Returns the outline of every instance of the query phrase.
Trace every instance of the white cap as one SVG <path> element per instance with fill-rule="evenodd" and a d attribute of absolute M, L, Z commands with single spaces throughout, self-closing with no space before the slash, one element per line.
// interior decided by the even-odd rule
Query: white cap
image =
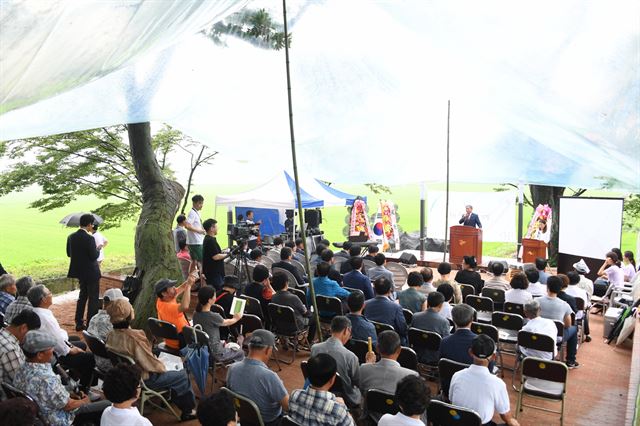
<path fill-rule="evenodd" d="M 108 303 L 118 299 L 124 299 L 128 300 L 128 298 L 124 297 L 123 293 L 122 293 L 121 289 L 117 288 L 110 288 L 104 292 L 103 299 L 107 299 Z"/>
<path fill-rule="evenodd" d="M 573 264 L 573 268 L 578 272 L 583 274 L 587 274 L 591 271 L 590 270 L 583 258 L 580 261 Z"/>

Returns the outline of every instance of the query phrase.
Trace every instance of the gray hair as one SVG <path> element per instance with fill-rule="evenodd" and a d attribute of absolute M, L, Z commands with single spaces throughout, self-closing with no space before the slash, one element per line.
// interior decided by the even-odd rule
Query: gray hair
<path fill-rule="evenodd" d="M 37 285 L 29 289 L 27 293 L 27 297 L 29 301 L 33 307 L 39 307 L 43 299 L 46 297 L 48 289 L 43 285 Z"/>
<path fill-rule="evenodd" d="M 333 317 L 331 323 L 330 327 L 332 333 L 339 333 L 347 329 L 352 327 L 352 323 L 348 317 L 340 315 Z"/>
<path fill-rule="evenodd" d="M 0 276 L 0 290 L 3 290 L 9 286 L 15 284 L 15 279 L 13 275 L 9 274 L 4 274 Z"/>
<path fill-rule="evenodd" d="M 385 330 L 378 335 L 377 342 L 378 351 L 383 355 L 389 356 L 394 354 L 401 346 L 401 341 L 400 337 L 397 332 L 389 330 Z"/>
<path fill-rule="evenodd" d="M 23 276 L 25 277 L 22 277 L 16 281 L 17 292 L 18 296 L 26 296 L 30 288 L 32 288 L 35 284 L 35 283 L 32 277 L 28 276 Z"/>
<path fill-rule="evenodd" d="M 524 306 L 523 310 L 526 317 L 531 319 L 537 317 L 541 308 L 539 303 L 537 300 L 533 299 L 532 301 L 527 302 Z"/>
<path fill-rule="evenodd" d="M 466 205 L 465 208 L 468 208 L 473 209 L 473 206 L 471 205 Z"/>
<path fill-rule="evenodd" d="M 451 313 L 453 322 L 455 323 L 456 327 L 464 327 L 473 322 L 476 312 L 474 308 L 468 305 L 464 304 L 456 304 L 452 309 Z"/>

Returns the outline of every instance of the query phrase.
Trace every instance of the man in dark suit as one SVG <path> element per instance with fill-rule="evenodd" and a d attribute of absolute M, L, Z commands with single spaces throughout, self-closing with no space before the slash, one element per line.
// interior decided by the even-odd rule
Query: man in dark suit
<path fill-rule="evenodd" d="M 391 301 L 390 298 L 393 286 L 391 282 L 387 278 L 381 277 L 374 282 L 374 286 L 376 295 L 373 299 L 368 300 L 365 305 L 364 315 L 369 320 L 391 325 L 400 336 L 403 344 L 406 344 L 407 332 L 407 326 L 403 312 L 400 305 Z"/>
<path fill-rule="evenodd" d="M 477 214 L 473 213 L 473 207 L 470 205 L 466 205 L 466 212 L 459 221 L 459 223 L 465 225 L 463 226 L 468 226 L 482 228 L 482 225 Z"/>
<path fill-rule="evenodd" d="M 471 331 L 470 328 L 473 321 L 475 310 L 467 304 L 457 304 L 452 310 L 452 318 L 456 326 L 456 330 L 453 334 L 443 338 L 440 347 L 440 357 L 467 364 L 473 364 L 473 359 L 469 353 L 469 349 L 476 334 Z"/>
<path fill-rule="evenodd" d="M 291 262 L 292 254 L 291 248 L 287 247 L 283 247 L 280 252 L 281 261 L 273 264 L 271 268 L 281 268 L 291 272 L 296 279 L 298 285 L 304 285 L 304 278 L 297 269 Z"/>
<path fill-rule="evenodd" d="M 97 260 L 101 246 L 97 247 L 94 239 L 92 235 L 95 219 L 93 215 L 89 214 L 83 214 L 80 219 L 80 229 L 68 236 L 66 249 L 70 262 L 68 274 L 68 278 L 76 278 L 79 280 L 80 292 L 76 307 L 75 317 L 76 331 L 82 330 L 85 328 L 83 319 L 86 305 L 88 301 L 87 314 L 87 324 L 94 315 L 98 312 L 99 306 L 99 283 L 101 274 Z"/>
<path fill-rule="evenodd" d="M 353 270 L 344 275 L 343 280 L 343 287 L 358 289 L 363 292 L 365 300 L 372 299 L 374 296 L 372 283 L 368 276 L 362 273 L 363 265 L 363 259 L 360 257 L 353 257 L 347 262 L 350 262 Z"/>

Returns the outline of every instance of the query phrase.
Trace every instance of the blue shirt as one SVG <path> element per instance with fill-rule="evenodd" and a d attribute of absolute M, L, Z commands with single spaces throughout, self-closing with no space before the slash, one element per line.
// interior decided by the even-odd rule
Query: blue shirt
<path fill-rule="evenodd" d="M 550 275 L 543 271 L 538 270 L 539 274 L 539 278 L 538 282 L 542 284 L 547 284 L 547 280 Z"/>
<path fill-rule="evenodd" d="M 400 305 L 391 301 L 385 296 L 378 295 L 365 303 L 365 316 L 369 320 L 391 325 L 400 336 L 404 345 L 406 343 L 407 325 Z"/>
<path fill-rule="evenodd" d="M 0 313 L 4 314 L 6 310 L 6 309 L 11 303 L 15 301 L 15 297 L 9 293 L 4 291 L 0 291 Z"/>
<path fill-rule="evenodd" d="M 469 353 L 469 349 L 476 334 L 468 329 L 457 329 L 454 334 L 448 336 L 443 339 L 440 346 L 440 357 L 467 364 L 473 364 L 473 359 Z"/>
<path fill-rule="evenodd" d="M 368 341 L 368 338 L 371 337 L 373 345 L 377 345 L 377 338 L 375 326 L 362 315 L 347 314 L 347 316 L 350 320 L 352 325 L 352 338 L 359 340 Z"/>
<path fill-rule="evenodd" d="M 336 281 L 332 280 L 327 277 L 317 277 L 313 279 L 313 283 L 316 296 L 320 295 L 330 297 L 337 297 L 341 299 L 344 299 L 348 297 L 350 293 L 349 291 L 341 287 Z M 310 305 L 311 302 L 310 293 L 309 290 L 307 293 L 307 299 Z"/>
<path fill-rule="evenodd" d="M 370 278 L 361 272 L 357 270 L 355 270 L 345 274 L 343 278 L 343 283 L 344 287 L 352 288 L 361 290 L 364 294 L 365 300 L 373 299 L 374 295 L 373 289 Z"/>

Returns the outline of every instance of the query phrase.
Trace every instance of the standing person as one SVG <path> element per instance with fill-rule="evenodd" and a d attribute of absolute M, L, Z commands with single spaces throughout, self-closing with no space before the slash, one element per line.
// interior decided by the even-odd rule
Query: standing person
<path fill-rule="evenodd" d="M 100 266 L 105 257 L 104 252 L 104 248 L 108 245 L 108 240 L 103 234 L 98 231 L 98 224 L 94 223 L 93 237 L 95 241 L 97 247 L 101 247 L 99 250 L 99 255 L 97 261 L 99 266 Z"/>
<path fill-rule="evenodd" d="M 188 214 L 184 225 L 187 230 L 187 234 L 186 241 L 190 251 L 193 264 L 193 267 L 198 267 L 199 269 L 203 259 L 203 241 L 206 234 L 201 221 L 200 213 L 199 213 L 203 206 L 204 198 L 200 195 L 194 195 L 192 198 L 192 208 Z"/>
<path fill-rule="evenodd" d="M 87 312 L 87 324 L 98 311 L 99 307 L 99 283 L 101 275 L 100 269 L 97 260 L 99 256 L 99 251 L 103 246 L 96 246 L 96 241 L 92 235 L 94 228 L 95 219 L 93 215 L 89 214 L 83 214 L 80 218 L 80 229 L 68 236 L 66 249 L 67 255 L 70 259 L 69 271 L 67 276 L 70 278 L 76 278 L 79 280 L 80 292 L 76 306 L 75 319 L 75 330 L 80 331 L 85 329 L 84 317 L 85 308 L 88 303 Z"/>
<path fill-rule="evenodd" d="M 184 214 L 180 214 L 176 219 L 177 225 L 172 231 L 175 249 L 177 254 L 180 250 L 180 243 L 183 242 L 186 246 L 187 242 L 187 230 L 185 226 L 186 224 L 186 217 Z"/>
<path fill-rule="evenodd" d="M 246 210 L 246 224 L 250 226 L 253 230 L 258 231 L 257 233 L 259 236 L 259 228 L 262 222 L 260 219 L 257 223 L 254 219 L 254 212 L 251 210 Z M 248 238 L 248 245 L 249 249 L 256 249 L 258 241 L 258 236 L 251 232 Z"/>
<path fill-rule="evenodd" d="M 218 232 L 217 221 L 214 219 L 206 219 L 203 225 L 206 234 L 201 247 L 201 252 L 202 270 L 205 276 L 207 284 L 213 286 L 217 291 L 221 290 L 223 281 L 225 275 L 224 266 L 224 261 L 229 255 L 222 252 L 221 248 L 217 241 L 216 237 Z"/>
<path fill-rule="evenodd" d="M 461 219 L 459 220 L 459 224 L 466 226 L 470 226 L 475 228 L 476 226 L 481 229 L 482 225 L 477 214 L 473 213 L 473 208 L 470 204 L 465 206 L 466 213 L 462 215 Z"/>

